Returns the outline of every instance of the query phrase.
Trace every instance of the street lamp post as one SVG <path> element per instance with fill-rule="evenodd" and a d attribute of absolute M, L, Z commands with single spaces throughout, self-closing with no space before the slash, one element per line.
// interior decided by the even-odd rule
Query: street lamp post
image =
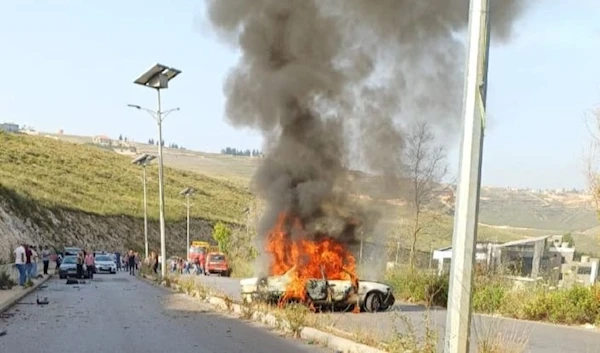
<path fill-rule="evenodd" d="M 467 62 L 465 76 L 463 111 L 464 117 L 459 176 L 456 198 L 450 279 L 444 343 L 444 353 L 464 353 L 469 351 L 470 343 L 473 273 L 478 216 L 485 117 L 489 44 L 489 0 L 470 0 Z"/>
<path fill-rule="evenodd" d="M 162 122 L 170 112 L 180 110 L 178 108 L 163 112 L 161 106 L 161 90 L 168 88 L 168 82 L 181 73 L 180 70 L 168 67 L 160 64 L 156 64 L 151 68 L 135 80 L 134 83 L 143 86 L 157 90 L 158 108 L 156 112 L 141 107 L 137 105 L 128 105 L 131 107 L 149 112 L 157 122 L 159 139 L 158 141 L 159 183 L 159 212 L 160 228 L 161 258 L 161 276 L 166 276 L 166 246 L 165 223 L 164 198 L 163 158 L 162 147 L 163 143 L 162 132 Z"/>
<path fill-rule="evenodd" d="M 180 193 L 181 196 L 185 196 L 186 200 L 186 204 L 185 202 L 187 213 L 187 235 L 186 256 L 187 260 L 191 259 L 190 258 L 190 207 L 194 205 L 190 203 L 190 197 L 194 194 L 195 190 L 192 188 L 188 187 L 183 190 Z"/>
<path fill-rule="evenodd" d="M 148 238 L 148 232 L 147 209 L 147 185 L 146 166 L 150 164 L 150 162 L 156 158 L 155 156 L 146 154 L 142 154 L 144 155 L 139 156 L 132 161 L 132 163 L 141 166 L 143 170 L 143 200 L 144 206 L 143 204 L 144 214 L 144 235 L 145 253 L 145 257 L 147 260 L 149 251 Z"/>

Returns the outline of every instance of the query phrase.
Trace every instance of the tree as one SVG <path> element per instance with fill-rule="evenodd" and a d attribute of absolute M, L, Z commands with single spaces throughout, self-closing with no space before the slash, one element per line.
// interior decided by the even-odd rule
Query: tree
<path fill-rule="evenodd" d="M 213 229 L 213 235 L 212 233 L 213 238 L 217 243 L 221 252 L 223 252 L 227 254 L 229 249 L 229 245 L 231 241 L 231 230 L 223 223 L 219 221 L 215 225 Z"/>
<path fill-rule="evenodd" d="M 118 139 L 120 140 L 118 141 L 122 141 L 123 139 L 123 138 L 122 134 L 120 134 Z"/>
<path fill-rule="evenodd" d="M 410 251 L 409 264 L 413 270 L 416 261 L 416 246 L 425 224 L 423 217 L 430 206 L 433 206 L 433 202 L 439 192 L 443 187 L 441 183 L 447 173 L 446 150 L 443 145 L 436 143 L 434 135 L 429 125 L 425 122 L 418 122 L 406 136 L 405 157 L 405 179 L 407 183 L 407 197 L 412 209 L 412 223 L 409 227 L 410 241 Z M 430 215 L 435 214 L 430 211 Z"/>
<path fill-rule="evenodd" d="M 600 159 L 599 151 L 600 143 L 600 106 L 599 106 L 592 110 L 588 117 L 592 121 L 591 124 L 586 121 L 587 128 L 592 138 L 587 158 L 587 173 L 588 191 L 592 196 L 593 205 L 595 208 L 596 214 L 600 219 L 600 169 L 598 163 Z M 600 241 L 600 236 L 597 240 Z"/>
<path fill-rule="evenodd" d="M 562 242 L 564 243 L 568 243 L 570 248 L 575 246 L 575 243 L 572 235 L 569 231 L 569 233 L 565 233 L 562 238 Z"/>

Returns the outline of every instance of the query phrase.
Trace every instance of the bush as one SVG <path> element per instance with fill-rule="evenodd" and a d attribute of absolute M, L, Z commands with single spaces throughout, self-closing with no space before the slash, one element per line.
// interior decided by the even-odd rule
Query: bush
<path fill-rule="evenodd" d="M 494 314 L 500 312 L 503 308 L 507 294 L 509 291 L 509 285 L 503 280 L 491 277 L 482 277 L 484 276 L 476 278 L 472 300 L 473 310 L 478 312 Z"/>
<path fill-rule="evenodd" d="M 17 284 L 8 274 L 6 271 L 0 271 L 0 290 L 9 290 Z"/>
<path fill-rule="evenodd" d="M 498 277 L 484 276 L 476 276 L 472 302 L 474 312 L 496 314 L 521 319 L 566 324 L 573 324 L 600 323 L 600 285 L 589 287 L 577 286 L 567 289 L 550 290 L 540 287 L 516 290 L 512 290 L 512 282 Z M 438 276 L 430 272 L 418 271 L 396 271 L 389 274 L 388 279 L 398 300 L 423 304 L 427 306 L 446 306 L 448 297 L 449 275 Z"/>
<path fill-rule="evenodd" d="M 546 291 L 540 290 L 532 293 L 528 299 L 523 305 L 523 309 L 522 318 L 531 320 L 548 321 L 553 323 L 574 324 L 596 323 L 600 318 L 600 286 L 589 287 L 576 286 L 569 289 L 562 289 L 551 291 Z"/>
<path fill-rule="evenodd" d="M 440 306 L 444 307 L 447 305 L 449 281 L 448 274 L 440 276 L 433 273 L 429 273 L 417 271 L 398 271 L 393 273 L 389 276 L 388 280 L 395 294 L 398 299 L 416 303 L 422 303 L 428 306 Z"/>

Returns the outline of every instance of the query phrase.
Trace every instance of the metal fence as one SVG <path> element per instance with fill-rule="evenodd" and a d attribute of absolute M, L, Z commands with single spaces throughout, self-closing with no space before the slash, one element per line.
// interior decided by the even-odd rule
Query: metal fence
<path fill-rule="evenodd" d="M 369 264 L 385 266 L 386 263 L 407 264 L 409 263 L 410 255 L 410 249 L 400 243 L 365 241 L 363 240 L 357 244 L 350 246 L 351 251 L 354 254 L 359 265 L 367 265 Z M 416 267 L 423 268 L 430 268 L 434 265 L 431 252 L 416 250 L 415 255 Z"/>

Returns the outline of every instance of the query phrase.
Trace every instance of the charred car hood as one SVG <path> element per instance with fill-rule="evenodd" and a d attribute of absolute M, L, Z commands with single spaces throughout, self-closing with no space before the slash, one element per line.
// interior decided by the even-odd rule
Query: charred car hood
<path fill-rule="evenodd" d="M 258 277 L 246 278 L 239 281 L 242 288 L 242 292 L 252 292 L 258 290 L 258 286 L 268 291 L 285 291 L 286 287 L 289 282 L 289 277 L 283 275 L 281 276 Z M 375 281 L 359 280 L 359 293 L 365 293 L 373 290 L 377 290 L 385 293 L 392 290 L 389 285 Z M 350 280 L 328 280 L 329 285 L 333 286 L 336 291 L 345 291 L 351 287 L 352 285 Z M 318 281 L 320 279 L 314 279 Z"/>

